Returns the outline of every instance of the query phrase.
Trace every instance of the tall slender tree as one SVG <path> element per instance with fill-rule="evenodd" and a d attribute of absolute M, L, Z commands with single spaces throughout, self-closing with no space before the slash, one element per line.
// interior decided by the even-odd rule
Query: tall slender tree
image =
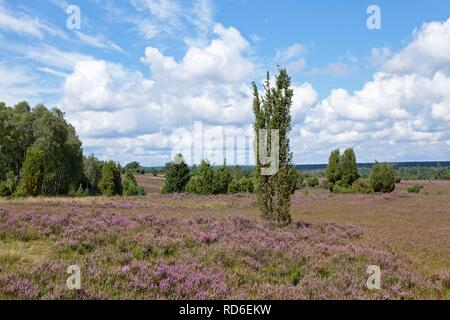
<path fill-rule="evenodd" d="M 279 70 L 279 74 L 277 75 L 274 88 L 271 87 L 270 76 L 268 72 L 264 86 L 265 96 L 261 99 L 259 95 L 257 86 L 253 82 L 253 91 L 254 95 L 253 108 L 255 119 L 254 125 L 255 135 L 256 164 L 257 168 L 257 204 L 260 209 L 263 218 L 275 221 L 282 224 L 291 223 L 290 208 L 292 189 L 289 179 L 289 171 L 292 166 L 292 155 L 289 145 L 289 134 L 291 130 L 291 119 L 290 110 L 292 105 L 293 91 L 291 87 L 291 80 L 285 68 Z M 260 161 L 260 152 L 263 151 L 264 155 L 269 154 L 272 150 L 272 134 L 271 130 L 278 130 L 279 134 L 279 155 L 270 155 L 272 159 L 276 158 L 279 162 L 278 170 L 276 174 L 270 176 L 262 174 L 261 170 L 263 166 Z M 266 150 L 259 150 L 260 142 L 260 130 L 267 129 L 267 140 L 265 144 Z"/>

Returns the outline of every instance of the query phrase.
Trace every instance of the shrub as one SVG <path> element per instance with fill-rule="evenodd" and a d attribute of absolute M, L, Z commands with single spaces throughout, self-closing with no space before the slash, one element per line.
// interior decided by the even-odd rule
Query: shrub
<path fill-rule="evenodd" d="M 307 180 L 307 185 L 310 187 L 315 187 L 319 186 L 319 181 L 318 177 L 314 176 L 315 177 L 309 177 Z"/>
<path fill-rule="evenodd" d="M 182 155 L 178 154 L 176 160 L 166 164 L 165 170 L 165 183 L 161 192 L 161 193 L 165 194 L 170 193 L 179 193 L 184 192 L 187 184 L 190 178 L 190 172 L 188 167 L 184 161 Z"/>
<path fill-rule="evenodd" d="M 185 190 L 187 193 L 194 194 L 201 194 L 201 180 L 199 176 L 191 176 L 186 186 Z"/>
<path fill-rule="evenodd" d="M 131 169 L 126 169 L 125 176 L 122 183 L 123 190 L 123 194 L 126 196 L 135 196 L 139 194 L 136 180 L 133 174 L 133 170 Z"/>
<path fill-rule="evenodd" d="M 102 177 L 99 183 L 99 188 L 103 195 L 108 196 L 122 195 L 123 191 L 122 187 L 121 174 L 121 168 L 114 161 L 110 161 L 105 163 L 102 170 Z"/>
<path fill-rule="evenodd" d="M 379 192 L 388 193 L 393 192 L 395 188 L 395 175 L 394 170 L 392 166 L 386 163 L 381 164 L 376 161 L 372 168 L 370 173 L 369 182 L 372 186 L 375 192 Z"/>
<path fill-rule="evenodd" d="M 298 184 L 299 177 L 299 173 L 297 169 L 293 166 L 289 168 L 288 175 L 288 180 L 292 194 L 294 194 L 296 190 L 300 189 L 299 185 Z"/>
<path fill-rule="evenodd" d="M 102 176 L 102 172 L 103 162 L 97 159 L 94 155 L 91 155 L 83 160 L 83 169 L 85 180 L 85 187 L 89 190 L 90 194 L 96 194 L 99 192 L 99 188 L 98 184 Z"/>
<path fill-rule="evenodd" d="M 340 160 L 340 151 L 341 150 L 337 149 L 333 151 L 332 151 L 330 155 L 328 165 L 326 169 L 326 175 L 327 181 L 331 183 L 331 184 L 335 184 L 337 181 L 341 179 L 338 169 Z"/>
<path fill-rule="evenodd" d="M 450 170 L 446 170 L 442 175 L 442 179 L 446 180 L 450 180 Z"/>
<path fill-rule="evenodd" d="M 333 187 L 333 192 L 335 193 L 344 194 L 353 193 L 356 191 L 351 187 L 346 186 L 342 186 L 339 184 L 335 184 Z"/>
<path fill-rule="evenodd" d="M 356 157 L 353 148 L 347 148 L 341 158 L 339 163 L 338 172 L 339 176 L 343 186 L 350 186 L 360 177 L 357 170 Z"/>
<path fill-rule="evenodd" d="M 216 194 L 226 194 L 228 191 L 229 185 L 233 178 L 231 171 L 225 165 L 215 172 L 214 173 L 214 184 L 213 193 Z"/>
<path fill-rule="evenodd" d="M 417 185 L 412 185 L 407 188 L 407 192 L 412 193 L 420 193 L 420 191 L 425 187 Z"/>
<path fill-rule="evenodd" d="M 352 186 L 355 192 L 357 193 L 368 194 L 374 192 L 374 190 L 371 184 L 365 179 L 359 178 L 354 182 Z"/>
<path fill-rule="evenodd" d="M 44 162 L 44 152 L 39 149 L 33 148 L 27 149 L 27 151 L 23 167 L 23 171 L 21 180 L 20 185 L 21 190 L 21 194 L 36 196 L 41 194 L 45 175 Z"/>
<path fill-rule="evenodd" d="M 333 187 L 334 185 L 326 180 L 323 180 L 321 184 L 320 183 L 320 188 L 325 189 L 331 191 L 333 191 Z"/>
<path fill-rule="evenodd" d="M 395 178 L 395 183 L 397 184 L 401 183 L 402 179 L 401 181 L 401 177 L 397 176 Z"/>
<path fill-rule="evenodd" d="M 228 189 L 228 193 L 235 194 L 240 192 L 240 184 L 238 180 L 237 179 L 233 179 L 230 183 Z"/>
<path fill-rule="evenodd" d="M 13 172 L 8 172 L 6 175 L 6 180 L 1 182 L 0 183 L 0 197 L 6 197 L 10 196 L 15 192 L 17 185 L 17 183 Z"/>
<path fill-rule="evenodd" d="M 254 187 L 255 182 L 253 178 L 249 177 L 244 177 L 240 179 L 238 179 L 234 178 L 230 183 L 228 189 L 228 193 L 233 193 L 231 194 L 240 193 L 254 193 L 255 189 L 255 185 Z"/>

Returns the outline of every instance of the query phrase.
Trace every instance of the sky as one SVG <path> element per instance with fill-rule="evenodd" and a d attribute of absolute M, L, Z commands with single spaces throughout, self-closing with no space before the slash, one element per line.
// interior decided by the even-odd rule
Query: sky
<path fill-rule="evenodd" d="M 20 101 L 60 108 L 75 127 L 82 142 L 85 155 L 93 153 L 102 160 L 113 159 L 124 164 L 136 160 L 146 166 L 159 166 L 169 161 L 179 151 L 192 163 L 204 157 L 218 165 L 226 158 L 228 164 L 252 164 L 253 119 L 251 82 L 255 81 L 261 87 L 267 71 L 276 74 L 278 67 L 286 67 L 292 79 L 294 95 L 290 141 L 296 164 L 326 163 L 332 149 L 354 147 L 359 162 L 386 161 L 450 161 L 450 4 L 448 0 L 408 1 L 320 0 L 313 1 L 199 0 L 92 0 L 76 1 L 54 0 L 0 0 L 0 100 L 11 106 Z M 367 8 L 376 4 L 379 15 Z M 379 22 L 378 28 L 372 28 L 374 21 Z"/>

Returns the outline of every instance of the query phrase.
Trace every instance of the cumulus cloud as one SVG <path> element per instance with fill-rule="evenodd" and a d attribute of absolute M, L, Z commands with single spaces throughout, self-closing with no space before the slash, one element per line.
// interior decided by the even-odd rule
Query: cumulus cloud
<path fill-rule="evenodd" d="M 224 127 L 233 134 L 252 137 L 251 91 L 248 84 L 257 77 L 257 68 L 247 53 L 251 46 L 237 29 L 216 24 L 213 29 L 215 37 L 205 45 L 191 44 L 180 59 L 165 54 L 160 48 L 147 47 L 140 61 L 149 67 L 150 77 L 145 77 L 141 72 L 131 71 L 118 64 L 92 59 L 76 61 L 74 71 L 65 78 L 63 105 L 71 122 L 75 124 L 88 150 L 94 150 L 103 158 L 115 158 L 126 150 L 123 160 L 140 159 L 151 163 L 169 161 L 170 151 L 180 144 L 189 150 L 192 142 L 188 138 L 195 121 L 203 121 L 209 136 Z M 332 148 L 354 146 L 360 161 L 393 161 L 417 159 L 426 160 L 443 160 L 449 158 L 450 124 L 450 82 L 448 53 L 450 20 L 427 23 L 414 32 L 412 41 L 396 53 L 384 48 L 371 51 L 379 71 L 358 90 L 351 92 L 343 88 L 336 88 L 321 100 L 311 83 L 294 84 L 292 147 L 296 163 L 325 162 Z M 326 72 L 340 74 L 347 72 L 345 66 L 328 65 Z M 297 49 L 282 54 L 292 60 L 297 59 L 301 50 Z"/>
<path fill-rule="evenodd" d="M 137 154 L 145 148 L 162 148 L 156 142 L 166 141 L 169 145 L 174 143 L 174 139 L 148 139 L 148 135 L 171 136 L 176 129 L 191 127 L 195 121 L 203 121 L 205 125 L 237 127 L 248 125 L 251 120 L 251 101 L 250 78 L 254 75 L 255 67 L 250 59 L 245 55 L 250 45 L 234 27 L 226 28 L 219 24 L 214 27 L 216 38 L 204 47 L 190 47 L 179 61 L 172 57 L 166 56 L 157 48 L 147 47 L 141 61 L 150 68 L 151 78 L 146 78 L 141 72 L 131 71 L 119 64 L 93 59 L 87 59 L 76 62 L 73 72 L 66 77 L 64 85 L 64 96 L 61 102 L 68 117 L 90 149 L 92 141 L 116 141 L 107 147 L 96 150 L 102 155 L 114 146 L 119 150 L 134 137 L 139 141 L 145 141 L 145 145 L 134 146 L 133 154 Z M 166 161 L 171 156 L 166 153 Z M 298 108 L 302 108 L 302 101 Z"/>
<path fill-rule="evenodd" d="M 371 161 L 380 156 L 387 160 L 407 160 L 420 154 L 420 158 L 424 160 L 449 158 L 450 154 L 446 144 L 450 136 L 450 80 L 449 73 L 450 19 L 444 22 L 435 22 L 424 24 L 421 29 L 414 32 L 414 39 L 399 52 L 392 54 L 386 50 L 376 50 L 371 53 L 384 60 L 380 71 L 375 73 L 372 80 L 366 83 L 361 90 L 351 93 L 344 89 L 335 89 L 315 107 L 309 110 L 303 125 L 295 128 L 299 134 L 294 138 L 307 159 L 309 152 L 323 152 L 325 161 L 326 150 L 338 146 L 357 146 L 364 161 Z"/>

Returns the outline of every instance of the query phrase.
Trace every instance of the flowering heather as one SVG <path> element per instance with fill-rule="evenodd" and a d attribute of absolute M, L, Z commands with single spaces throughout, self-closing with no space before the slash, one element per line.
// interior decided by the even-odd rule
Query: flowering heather
<path fill-rule="evenodd" d="M 76 206 L 63 213 L 22 212 L 0 208 L 0 239 L 4 245 L 16 244 L 28 249 L 29 258 L 19 259 L 22 253 L 14 252 L 8 256 L 0 254 L 0 298 L 7 299 L 224 299 L 232 298 L 303 299 L 385 299 L 444 298 L 449 289 L 449 274 L 444 272 L 426 276 L 418 273 L 408 257 L 362 243 L 364 232 L 354 225 L 331 223 L 312 223 L 297 222 L 284 227 L 234 216 L 215 218 L 211 216 L 174 217 L 137 213 L 127 215 L 96 210 L 84 212 Z M 65 287 L 67 266 L 75 264 L 81 268 L 82 290 L 70 291 Z M 366 287 L 367 276 L 366 271 L 368 265 L 379 265 L 382 270 L 382 290 L 369 291 Z M 132 204 L 120 203 L 124 207 L 132 207 Z M 33 250 L 41 250 L 35 255 Z"/>

